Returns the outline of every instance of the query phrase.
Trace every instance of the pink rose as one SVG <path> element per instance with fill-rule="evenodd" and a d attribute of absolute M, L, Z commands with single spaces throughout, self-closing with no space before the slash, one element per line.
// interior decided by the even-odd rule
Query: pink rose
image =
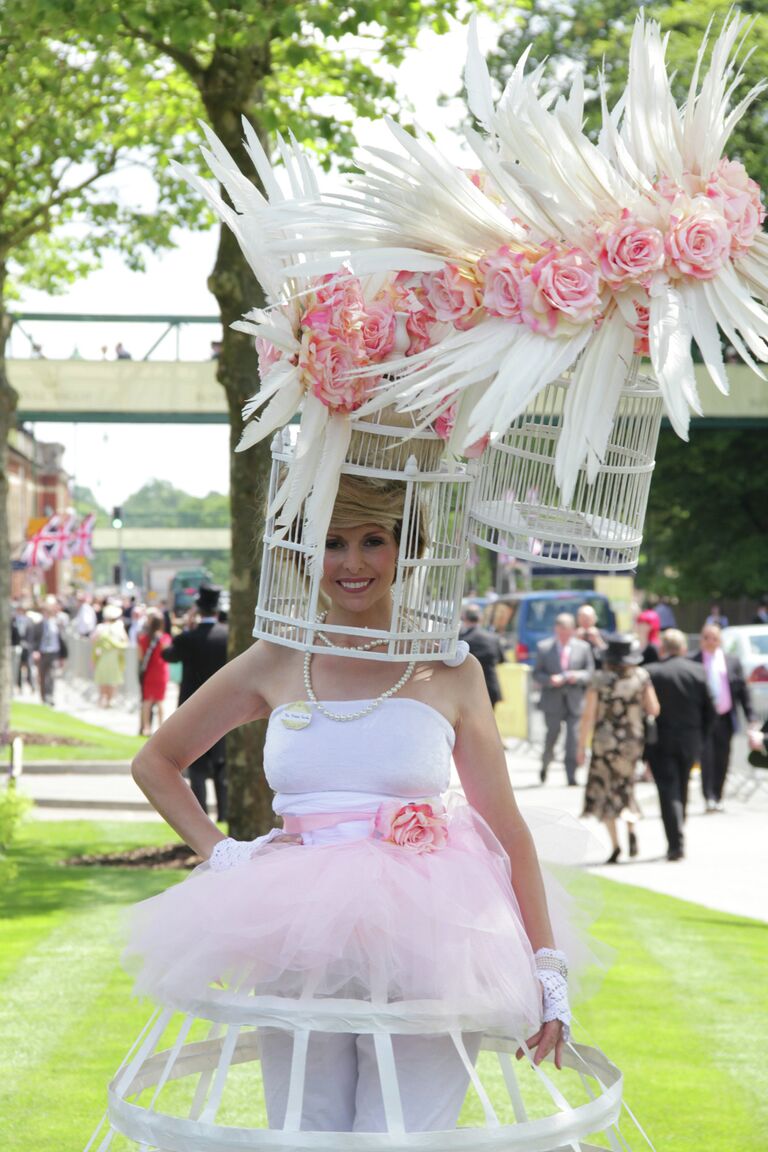
<path fill-rule="evenodd" d="M 255 341 L 255 345 L 258 361 L 258 373 L 261 380 L 265 380 L 274 366 L 279 363 L 282 358 L 282 351 L 271 342 L 262 337 L 256 337 Z"/>
<path fill-rule="evenodd" d="M 447 441 L 450 437 L 455 423 L 456 411 L 456 405 L 452 404 L 437 416 L 431 424 L 435 432 L 442 440 Z"/>
<path fill-rule="evenodd" d="M 642 223 L 625 213 L 621 222 L 608 230 L 602 230 L 597 233 L 599 248 L 597 258 L 601 275 L 612 287 L 620 287 L 628 281 L 646 283 L 652 274 L 663 267 L 665 258 L 664 235 L 659 229 Z"/>
<path fill-rule="evenodd" d="M 530 263 L 522 253 L 514 253 L 505 245 L 479 261 L 478 272 L 483 288 L 483 306 L 490 315 L 509 319 L 521 324 L 520 282 L 530 270 Z"/>
<path fill-rule="evenodd" d="M 706 198 L 696 197 L 685 214 L 677 215 L 674 204 L 670 218 L 666 241 L 667 252 L 670 260 L 680 273 L 702 280 L 712 279 L 730 256 L 731 234 L 726 219 L 710 207 Z"/>
<path fill-rule="evenodd" d="M 381 804 L 377 812 L 374 823 L 374 834 L 387 842 L 419 854 L 427 853 L 444 848 L 447 841 L 446 817 L 444 812 L 435 812 L 431 803 L 410 803 L 400 807 L 394 804 Z"/>
<path fill-rule="evenodd" d="M 406 316 L 405 327 L 409 343 L 405 356 L 412 356 L 429 348 L 434 342 L 438 323 L 434 309 L 428 299 L 425 286 L 420 275 L 416 277 L 409 273 L 400 273 L 396 279 L 396 288 L 400 296 L 396 305 L 397 312 L 404 312 Z"/>
<path fill-rule="evenodd" d="M 765 209 L 762 203 L 759 184 L 749 177 L 743 165 L 739 162 L 723 158 L 720 162 L 716 171 L 706 182 L 706 195 L 726 220 L 732 239 L 732 251 L 736 254 L 746 251 L 751 245 L 765 218 Z"/>
<path fill-rule="evenodd" d="M 636 323 L 630 326 L 635 335 L 635 340 L 633 350 L 635 355 L 648 357 L 650 355 L 649 340 L 649 328 L 650 308 L 636 300 L 633 300 L 636 316 Z"/>
<path fill-rule="evenodd" d="M 599 293 L 600 279 L 598 268 L 581 249 L 559 249 L 553 244 L 547 253 L 534 264 L 529 275 L 523 278 L 520 285 L 521 315 L 524 323 L 534 331 L 540 331 L 553 336 L 564 326 L 580 325 L 593 322 L 600 314 L 602 304 Z"/>
<path fill-rule="evenodd" d="M 396 335 L 396 320 L 395 311 L 391 303 L 385 299 L 379 299 L 365 306 L 361 331 L 363 344 L 366 353 L 369 360 L 374 363 L 380 362 L 386 358 L 394 348 Z"/>
<path fill-rule="evenodd" d="M 438 272 L 424 274 L 423 279 L 427 300 L 434 311 L 437 320 L 450 322 L 460 329 L 469 327 L 481 305 L 481 289 L 476 279 L 470 272 L 450 263 Z"/>
<path fill-rule="evenodd" d="M 654 190 L 665 200 L 671 203 L 676 199 L 682 190 L 681 186 L 674 180 L 666 175 L 661 175 L 653 185 Z"/>
<path fill-rule="evenodd" d="M 302 336 L 299 358 L 299 365 L 303 372 L 307 384 L 317 398 L 333 411 L 353 412 L 367 400 L 368 392 L 377 382 L 377 377 L 355 377 L 355 371 L 361 367 L 359 358 L 350 344 L 341 339 L 320 335 L 306 329 Z"/>
<path fill-rule="evenodd" d="M 341 279 L 333 275 L 327 275 L 315 283 L 314 291 L 308 298 L 308 306 L 301 319 L 301 327 L 325 335 L 359 343 L 362 348 L 362 331 L 365 315 L 365 301 L 359 279 L 352 277 Z"/>

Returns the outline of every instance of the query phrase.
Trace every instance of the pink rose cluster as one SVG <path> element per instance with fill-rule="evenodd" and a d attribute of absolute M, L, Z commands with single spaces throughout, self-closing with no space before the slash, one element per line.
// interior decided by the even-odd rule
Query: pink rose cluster
<path fill-rule="evenodd" d="M 362 374 L 364 370 L 385 360 L 395 347 L 396 319 L 393 303 L 382 294 L 367 303 L 360 279 L 350 276 L 328 275 L 319 281 L 310 297 L 309 306 L 302 315 L 299 364 L 308 388 L 332 411 L 350 413 L 361 407 L 380 378 L 374 374 Z"/>
<path fill-rule="evenodd" d="M 445 848 L 447 841 L 447 818 L 444 811 L 436 810 L 436 806 L 428 802 L 412 803 L 400 806 L 395 803 L 380 805 L 374 820 L 374 837 L 417 854 L 424 854 Z"/>
<path fill-rule="evenodd" d="M 551 242 L 544 246 L 544 253 L 513 251 L 506 245 L 479 260 L 478 271 L 482 285 L 484 308 L 489 315 L 509 320 L 549 336 L 557 336 L 566 329 L 594 322 L 602 311 L 599 270 L 593 261 L 579 248 L 559 246 Z"/>
<path fill-rule="evenodd" d="M 659 177 L 653 188 L 669 205 L 669 220 L 665 237 L 665 252 L 669 266 L 678 274 L 700 280 L 712 279 L 729 258 L 736 258 L 748 250 L 760 230 L 766 214 L 758 184 L 750 178 L 741 162 L 723 158 L 714 172 L 705 177 L 689 172 L 684 173 L 679 183 L 666 176 Z"/>

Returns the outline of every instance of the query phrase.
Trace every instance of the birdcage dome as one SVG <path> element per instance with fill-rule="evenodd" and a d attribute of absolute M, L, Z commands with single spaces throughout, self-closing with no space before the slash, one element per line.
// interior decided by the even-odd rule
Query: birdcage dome
<path fill-rule="evenodd" d="M 512 557 L 563 567 L 615 571 L 635 568 L 638 560 L 662 412 L 662 396 L 654 379 L 640 372 L 640 361 L 635 358 L 628 368 L 604 458 L 589 458 L 580 469 L 571 500 L 562 501 L 556 477 L 556 458 L 572 376 L 564 375 L 537 393 L 503 436 L 488 447 L 475 491 L 470 518 L 470 541 Z"/>

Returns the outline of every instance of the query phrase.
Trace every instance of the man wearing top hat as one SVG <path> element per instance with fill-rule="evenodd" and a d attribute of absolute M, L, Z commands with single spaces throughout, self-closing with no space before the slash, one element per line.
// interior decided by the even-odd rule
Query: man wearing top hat
<path fill-rule="evenodd" d="M 170 663 L 182 662 L 182 674 L 178 703 L 182 704 L 194 694 L 201 685 L 216 673 L 227 662 L 228 627 L 218 620 L 218 608 L 221 588 L 205 584 L 200 586 L 196 603 L 200 616 L 196 626 L 179 634 L 161 653 L 163 660 Z M 208 777 L 213 778 L 217 807 L 217 818 L 219 822 L 227 820 L 227 798 L 225 756 L 225 740 L 221 739 L 201 757 L 190 765 L 187 772 L 192 790 L 203 810 L 207 812 L 206 787 Z"/>

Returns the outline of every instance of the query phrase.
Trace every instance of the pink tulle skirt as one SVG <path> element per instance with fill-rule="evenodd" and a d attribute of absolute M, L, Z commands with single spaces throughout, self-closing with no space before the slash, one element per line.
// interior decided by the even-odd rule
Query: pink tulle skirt
<path fill-rule="evenodd" d="M 136 973 L 136 990 L 167 1005 L 180 1007 L 208 996 L 344 997 L 384 1004 L 396 1001 L 439 1001 L 446 1020 L 502 1028 L 522 1037 L 537 1029 L 540 1018 L 540 991 L 531 950 L 510 881 L 510 861 L 488 827 L 465 803 L 448 813 L 446 841 L 436 850 L 419 853 L 372 835 L 321 845 L 267 843 L 248 861 L 222 873 L 201 865 L 187 880 L 136 906 L 131 912 L 126 965 Z"/>

